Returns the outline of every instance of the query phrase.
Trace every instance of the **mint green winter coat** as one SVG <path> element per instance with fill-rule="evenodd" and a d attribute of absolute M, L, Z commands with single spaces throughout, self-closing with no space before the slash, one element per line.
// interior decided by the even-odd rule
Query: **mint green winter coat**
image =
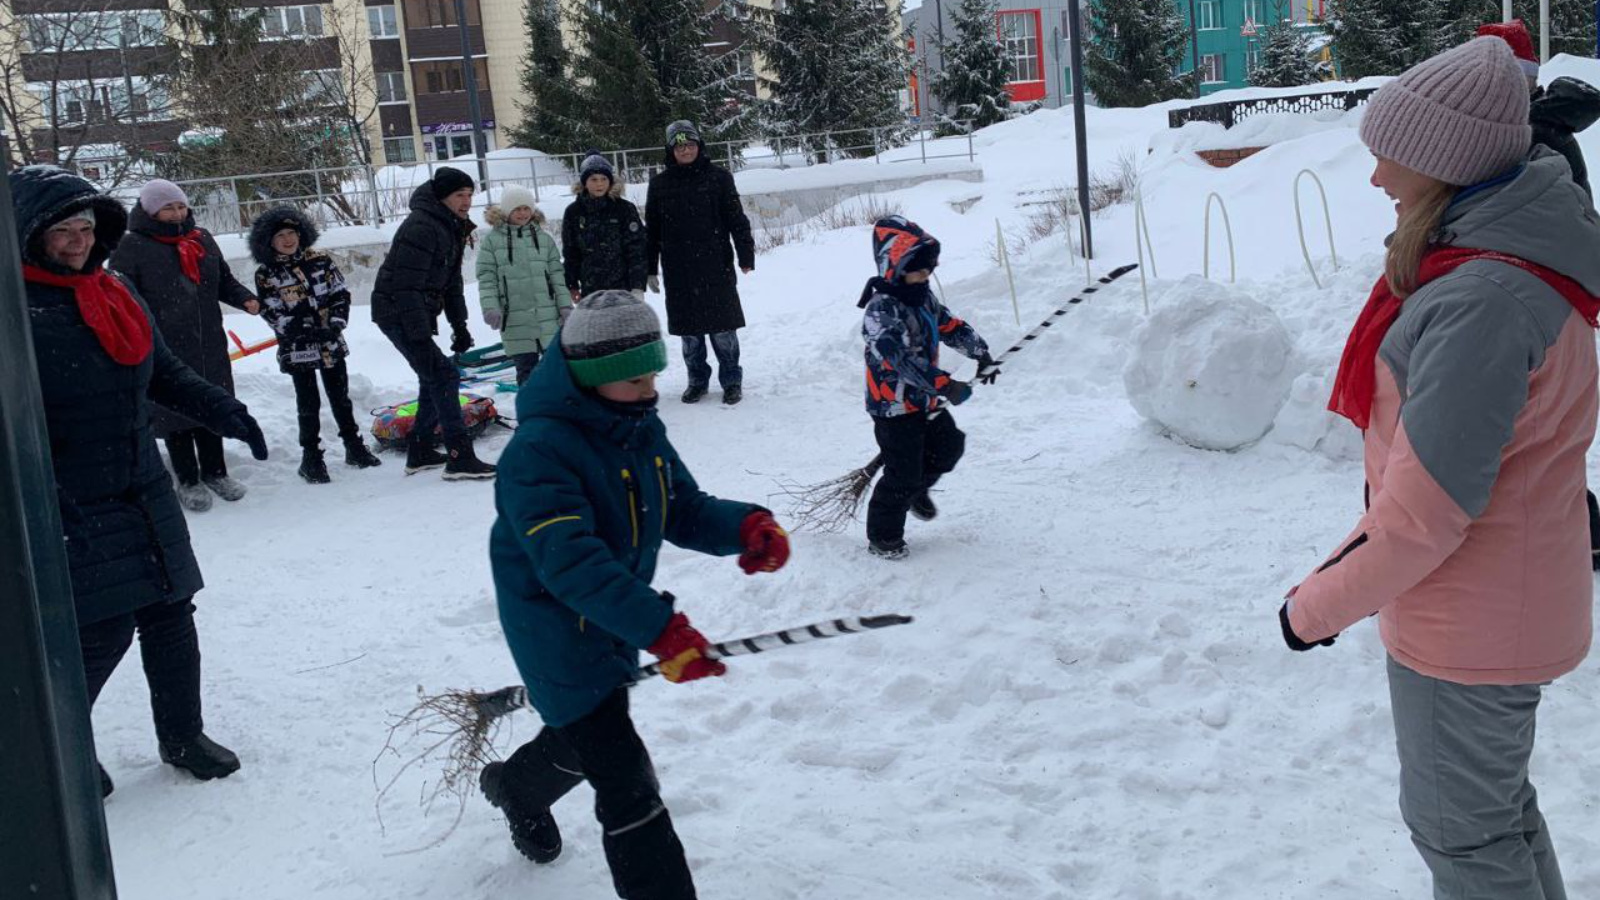
<path fill-rule="evenodd" d="M 572 305 L 567 291 L 558 241 L 541 229 L 546 217 L 537 209 L 530 223 L 519 228 L 508 224 L 506 211 L 491 205 L 486 212 L 488 232 L 479 242 L 476 267 L 480 302 L 485 312 L 498 311 L 501 317 L 502 342 L 508 355 L 542 352 L 553 342 L 560 324 L 560 310 Z"/>

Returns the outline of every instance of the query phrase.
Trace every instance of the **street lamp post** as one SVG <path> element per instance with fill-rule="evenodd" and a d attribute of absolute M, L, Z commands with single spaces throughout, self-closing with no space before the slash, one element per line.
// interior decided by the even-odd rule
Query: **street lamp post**
<path fill-rule="evenodd" d="M 468 25 L 466 0 L 453 0 L 460 33 L 465 86 L 467 91 L 473 139 L 474 153 L 478 161 L 479 189 L 487 187 L 487 144 L 483 129 L 483 123 L 479 93 Z"/>
<path fill-rule="evenodd" d="M 1081 15 L 1078 0 L 1069 0 L 1068 4 L 1070 55 L 1072 74 L 1073 115 L 1077 158 L 1078 196 L 1080 217 L 1083 229 L 1083 253 L 1085 260 L 1093 258 L 1092 233 L 1089 204 L 1089 181 L 1087 151 L 1084 81 L 1083 76 Z"/>

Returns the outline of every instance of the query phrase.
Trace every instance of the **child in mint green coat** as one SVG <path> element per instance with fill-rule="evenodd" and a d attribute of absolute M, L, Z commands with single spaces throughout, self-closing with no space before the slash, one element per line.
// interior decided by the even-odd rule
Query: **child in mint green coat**
<path fill-rule="evenodd" d="M 485 217 L 490 231 L 479 242 L 476 270 L 484 321 L 500 332 L 505 352 L 515 364 L 517 385 L 522 385 L 553 341 L 570 305 L 558 242 L 541 228 L 546 220 L 527 189 L 514 185 L 503 190 L 498 206 L 489 206 Z"/>

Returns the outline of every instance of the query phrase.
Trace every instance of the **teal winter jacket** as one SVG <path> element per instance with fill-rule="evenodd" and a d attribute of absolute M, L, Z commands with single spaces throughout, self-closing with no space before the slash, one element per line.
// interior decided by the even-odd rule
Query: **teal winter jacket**
<path fill-rule="evenodd" d="M 721 557 L 742 551 L 739 535 L 742 519 L 761 507 L 718 499 L 702 492 L 670 443 L 656 412 L 628 415 L 577 388 L 556 344 L 517 397 L 518 429 L 500 458 L 496 486 L 497 519 L 491 534 L 491 558 L 501 624 L 533 705 L 548 725 L 559 727 L 586 716 L 614 690 L 638 677 L 638 651 L 656 641 L 673 610 L 651 585 L 662 541 Z"/>
<path fill-rule="evenodd" d="M 560 324 L 560 310 L 571 305 L 557 239 L 542 230 L 545 218 L 538 210 L 528 224 L 517 228 L 506 221 L 504 211 L 492 206 L 485 212 L 489 231 L 480 238 L 476 266 L 480 303 L 485 311 L 496 310 L 502 316 L 501 339 L 508 355 L 541 352 L 552 344 Z"/>

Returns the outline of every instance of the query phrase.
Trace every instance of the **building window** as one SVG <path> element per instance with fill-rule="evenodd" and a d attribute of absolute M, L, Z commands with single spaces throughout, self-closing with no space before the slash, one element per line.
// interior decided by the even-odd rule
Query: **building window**
<path fill-rule="evenodd" d="M 413 163 L 418 161 L 415 141 L 411 136 L 402 138 L 385 138 L 382 143 L 383 152 L 387 162 L 391 164 L 406 163 Z"/>
<path fill-rule="evenodd" d="M 61 14 L 28 15 L 24 18 L 28 40 L 34 52 L 67 52 L 85 50 L 156 46 L 164 40 L 165 18 L 159 9 L 126 12 L 80 12 Z"/>
<path fill-rule="evenodd" d="M 1244 14 L 1248 22 L 1252 23 L 1258 26 L 1264 26 L 1273 22 L 1266 17 L 1265 0 L 1244 0 Z"/>
<path fill-rule="evenodd" d="M 63 81 L 52 84 L 42 83 L 29 84 L 28 89 L 44 104 L 47 117 L 52 109 L 57 124 L 78 124 L 101 125 L 132 121 L 147 121 L 165 119 L 169 104 L 167 96 L 151 79 L 144 77 L 110 78 L 103 81 Z"/>
<path fill-rule="evenodd" d="M 339 69 L 305 71 L 306 82 L 304 98 L 308 104 L 322 106 L 341 106 L 345 104 L 346 95 L 343 82 L 343 72 Z"/>
<path fill-rule="evenodd" d="M 1034 9 L 1017 12 L 1002 12 L 998 14 L 999 35 L 1006 56 L 1011 64 L 1011 82 L 1029 82 L 1042 81 L 1042 62 L 1040 58 L 1039 25 L 1038 13 Z"/>
<path fill-rule="evenodd" d="M 1199 0 L 1197 9 L 1198 20 L 1197 30 L 1218 30 L 1223 27 L 1220 0 Z"/>
<path fill-rule="evenodd" d="M 403 103 L 408 99 L 403 72 L 381 72 L 375 74 L 377 89 L 377 103 Z"/>
<path fill-rule="evenodd" d="M 263 37 L 269 40 L 294 39 L 323 36 L 323 25 L 322 10 L 320 6 L 289 6 L 267 8 L 262 21 Z"/>
<path fill-rule="evenodd" d="M 1211 84 L 1224 82 L 1226 78 L 1225 56 L 1221 54 L 1208 54 L 1201 56 L 1202 83 Z"/>
<path fill-rule="evenodd" d="M 413 71 L 413 82 L 419 94 L 435 94 L 460 92 L 465 90 L 464 75 L 460 62 L 432 62 L 416 64 Z M 487 91 L 489 84 L 486 66 L 483 59 L 474 60 L 475 73 L 480 91 Z"/>
<path fill-rule="evenodd" d="M 455 27 L 457 23 L 454 0 L 405 0 L 405 11 L 406 27 L 413 28 Z M 477 0 L 466 0 L 468 24 L 472 26 L 481 26 L 481 19 Z"/>
<path fill-rule="evenodd" d="M 399 32 L 395 6 L 385 6 L 367 7 L 367 13 L 370 35 L 375 39 L 399 37 Z"/>

